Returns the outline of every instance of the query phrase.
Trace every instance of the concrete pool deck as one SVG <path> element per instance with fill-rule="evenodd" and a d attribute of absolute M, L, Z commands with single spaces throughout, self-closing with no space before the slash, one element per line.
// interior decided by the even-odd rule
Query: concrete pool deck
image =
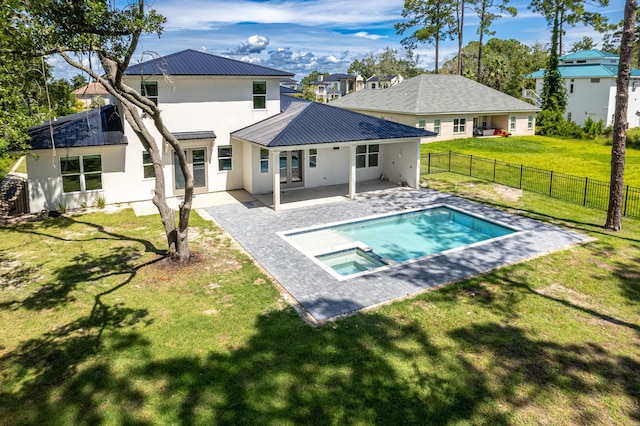
<path fill-rule="evenodd" d="M 318 323 L 417 294 L 435 287 L 475 276 L 500 267 L 570 247 L 590 240 L 590 237 L 530 219 L 510 214 L 454 196 L 427 189 L 398 188 L 391 190 L 359 194 L 358 199 L 275 211 L 256 200 L 208 207 L 203 209 L 222 227 L 267 271 L 302 309 L 302 315 L 312 322 Z M 373 273 L 339 281 L 277 234 L 283 231 L 354 219 L 412 208 L 428 207 L 440 204 L 446 204 L 463 210 L 525 231 L 502 239 L 455 251 L 432 256 L 422 260 Z"/>

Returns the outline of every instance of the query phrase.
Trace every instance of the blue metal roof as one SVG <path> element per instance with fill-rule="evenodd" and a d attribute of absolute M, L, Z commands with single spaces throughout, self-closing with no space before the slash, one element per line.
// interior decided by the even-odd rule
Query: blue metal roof
<path fill-rule="evenodd" d="M 187 75 L 194 76 L 198 75 L 207 76 L 246 76 L 291 77 L 295 75 L 291 73 L 236 60 L 217 56 L 211 54 L 188 49 L 130 66 L 125 72 L 126 75 Z"/>
<path fill-rule="evenodd" d="M 316 102 L 299 99 L 288 96 L 282 96 L 281 103 L 282 113 L 232 133 L 234 137 L 268 147 L 278 147 L 378 140 L 408 138 L 419 138 L 437 135 L 432 132 L 394 122 Z"/>
<path fill-rule="evenodd" d="M 280 93 L 283 94 L 302 94 L 302 92 L 298 90 L 292 89 L 288 87 L 282 86 L 280 86 Z"/>
<path fill-rule="evenodd" d="M 356 77 L 351 75 L 342 73 L 337 73 L 339 74 L 332 74 L 328 76 L 324 77 L 324 81 L 338 81 L 346 79 L 355 79 Z"/>
<path fill-rule="evenodd" d="M 30 145 L 32 149 L 52 149 L 52 133 L 56 148 L 97 146 L 128 144 L 123 131 L 123 125 L 116 105 L 108 105 L 102 107 L 55 119 L 51 121 L 29 129 Z"/>
<path fill-rule="evenodd" d="M 559 60 L 568 60 L 587 59 L 610 58 L 618 58 L 620 57 L 616 54 L 604 51 L 596 50 L 587 50 L 575 52 L 559 57 Z"/>

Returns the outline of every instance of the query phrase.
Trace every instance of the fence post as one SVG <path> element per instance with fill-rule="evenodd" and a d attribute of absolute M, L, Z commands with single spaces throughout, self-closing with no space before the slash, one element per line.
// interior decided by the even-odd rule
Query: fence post
<path fill-rule="evenodd" d="M 472 176 L 472 169 L 473 155 L 470 155 L 470 161 L 469 172 L 469 176 Z"/>
<path fill-rule="evenodd" d="M 628 201 L 629 189 L 629 185 L 626 185 L 625 196 L 624 208 L 623 212 L 623 216 L 626 216 Z"/>
<path fill-rule="evenodd" d="M 451 154 L 452 154 L 451 150 L 449 150 L 448 165 L 448 172 L 451 172 Z"/>
<path fill-rule="evenodd" d="M 496 178 L 496 167 L 497 159 L 494 159 L 493 174 L 493 182 L 495 182 Z"/>
<path fill-rule="evenodd" d="M 520 176 L 519 185 L 519 189 L 522 189 L 523 173 L 523 166 L 521 163 L 520 168 Z"/>
<path fill-rule="evenodd" d="M 553 178 L 553 171 L 550 171 L 550 184 L 549 195 L 551 198 L 552 194 L 552 190 Z"/>
<path fill-rule="evenodd" d="M 586 206 L 586 202 L 588 185 L 588 177 L 585 177 L 585 184 L 584 193 L 583 202 L 583 206 Z"/>
<path fill-rule="evenodd" d="M 428 169 L 427 173 L 429 176 L 430 172 L 430 168 L 431 158 L 431 154 L 429 151 L 428 156 Z"/>

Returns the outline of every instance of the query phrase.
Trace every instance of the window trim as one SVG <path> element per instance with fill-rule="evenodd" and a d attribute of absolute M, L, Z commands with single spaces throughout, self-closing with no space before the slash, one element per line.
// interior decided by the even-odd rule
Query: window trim
<path fill-rule="evenodd" d="M 462 134 L 466 133 L 466 118 L 454 118 L 453 121 L 453 133 L 456 134 Z"/>
<path fill-rule="evenodd" d="M 356 145 L 356 168 L 368 168 L 379 167 L 380 163 L 379 159 L 380 151 L 380 144 L 372 144 L 370 145 Z M 360 165 L 359 163 L 358 159 L 361 159 Z"/>
<path fill-rule="evenodd" d="M 312 148 L 310 149 L 309 150 L 308 156 L 309 160 L 309 168 L 316 168 L 317 166 L 317 150 L 316 148 Z"/>
<path fill-rule="evenodd" d="M 426 120 L 420 120 L 418 121 L 418 125 L 417 127 L 424 130 L 425 128 L 426 130 Z"/>
<path fill-rule="evenodd" d="M 510 126 L 509 124 L 510 131 L 515 131 L 516 129 L 516 117 L 517 116 L 513 115 L 511 116 L 510 117 Z"/>
<path fill-rule="evenodd" d="M 255 80 L 252 84 L 252 99 L 253 103 L 252 106 L 254 110 L 266 110 L 267 106 L 267 80 Z M 261 106 L 255 102 L 259 99 L 262 99 L 262 106 Z M 264 88 L 263 90 L 261 89 L 262 85 Z"/>
<path fill-rule="evenodd" d="M 221 145 L 217 147 L 218 171 L 219 172 L 228 172 L 233 170 L 233 146 L 229 144 L 230 145 Z M 223 162 L 225 160 L 230 160 L 230 165 L 227 169 Z M 221 155 L 224 149 L 229 149 L 229 155 Z"/>
<path fill-rule="evenodd" d="M 153 163 L 150 155 L 148 151 L 143 151 L 142 154 L 142 158 L 143 178 L 144 180 L 155 179 L 155 170 L 153 167 Z M 147 171 L 150 166 L 151 175 L 147 177 Z M 145 161 L 145 157 L 149 157 L 146 159 L 149 161 Z"/>
<path fill-rule="evenodd" d="M 159 90 L 157 81 L 142 81 L 141 84 L 141 92 L 140 92 L 142 96 L 150 100 L 157 106 L 158 104 Z M 147 87 L 155 87 L 155 95 L 153 94 L 148 94 L 149 90 Z"/>
<path fill-rule="evenodd" d="M 533 129 L 533 115 L 529 115 L 528 118 L 527 129 L 529 130 Z"/>
<path fill-rule="evenodd" d="M 439 119 L 434 119 L 434 124 L 433 131 L 438 135 L 440 135 L 441 131 L 441 120 Z"/>
<path fill-rule="evenodd" d="M 259 164 L 260 169 L 260 173 L 269 173 L 269 167 L 270 151 L 265 148 L 260 148 L 259 157 L 260 157 Z"/>
<path fill-rule="evenodd" d="M 62 193 L 65 194 L 103 191 L 102 174 L 103 174 L 102 159 L 102 154 L 81 154 L 70 156 L 60 157 L 59 164 L 60 175 L 62 180 Z M 88 157 L 97 157 L 99 160 L 99 171 L 85 171 L 86 166 L 84 161 Z M 75 177 L 77 175 L 80 189 L 71 191 L 65 191 L 65 178 Z M 63 166 L 63 161 L 67 161 L 74 158 L 76 158 L 78 162 L 78 171 L 66 173 Z M 87 189 L 87 176 L 99 176 L 99 187 L 97 188 Z"/>

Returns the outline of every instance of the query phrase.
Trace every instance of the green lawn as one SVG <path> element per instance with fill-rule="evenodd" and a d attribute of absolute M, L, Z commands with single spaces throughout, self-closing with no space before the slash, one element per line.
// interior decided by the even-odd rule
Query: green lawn
<path fill-rule="evenodd" d="M 214 225 L 193 215 L 190 242 L 200 261 L 182 269 L 164 259 L 164 241 L 159 216 L 135 217 L 131 209 L 115 213 L 97 213 L 0 226 L 0 425 L 39 424 L 137 424 L 326 424 L 353 425 L 376 424 L 638 424 L 640 413 L 640 221 L 625 219 L 623 232 L 612 234 L 601 231 L 605 213 L 451 174 L 429 175 L 428 185 L 591 235 L 593 242 L 519 264 L 318 327 L 308 326 L 280 295 L 275 284 Z"/>
<path fill-rule="evenodd" d="M 611 147 L 604 139 L 592 140 L 581 140 L 561 139 L 539 136 L 529 136 L 527 137 L 488 138 L 477 138 L 461 139 L 425 144 L 421 147 L 423 155 L 429 152 L 451 151 L 475 155 L 538 168 L 606 181 L 610 180 Z M 633 186 L 640 187 L 640 149 L 628 148 L 626 152 L 625 183 Z"/>

